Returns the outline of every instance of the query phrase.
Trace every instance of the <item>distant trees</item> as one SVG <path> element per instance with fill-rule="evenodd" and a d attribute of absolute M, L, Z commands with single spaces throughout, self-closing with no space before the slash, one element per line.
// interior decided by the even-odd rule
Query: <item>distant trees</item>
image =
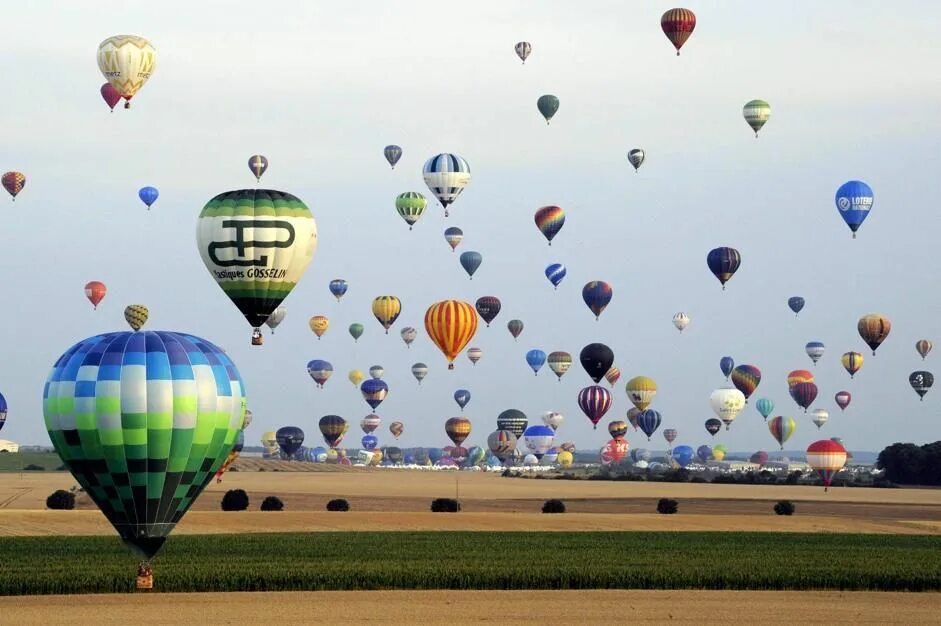
<path fill-rule="evenodd" d="M 941 485 L 941 440 L 920 446 L 910 443 L 895 443 L 887 447 L 880 452 L 877 461 L 877 467 L 885 471 L 885 478 L 894 483 L 917 485 L 936 486 Z"/>

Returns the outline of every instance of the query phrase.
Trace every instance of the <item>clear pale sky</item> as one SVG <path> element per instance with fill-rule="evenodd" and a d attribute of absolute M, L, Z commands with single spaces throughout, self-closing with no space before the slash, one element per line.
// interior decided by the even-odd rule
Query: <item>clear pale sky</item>
<path fill-rule="evenodd" d="M 48 446 L 41 410 L 42 386 L 54 360 L 74 342 L 99 332 L 125 329 L 124 305 L 144 302 L 152 314 L 147 328 L 193 332 L 226 348 L 241 370 L 255 417 L 245 440 L 255 446 L 262 432 L 292 423 L 305 429 L 308 445 L 322 445 L 316 420 L 332 412 L 352 422 L 344 445 L 359 445 L 359 420 L 371 411 L 345 377 L 350 368 L 382 364 L 391 392 L 380 408 L 382 444 L 392 441 L 385 427 L 396 418 L 407 424 L 399 445 L 445 446 L 444 420 L 460 413 L 451 396 L 458 387 L 471 389 L 469 445 L 484 445 L 500 410 L 519 407 L 535 424 L 546 409 L 566 415 L 558 436 L 584 450 L 600 448 L 608 438 L 605 425 L 631 407 L 622 385 L 634 374 L 652 375 L 660 389 L 653 405 L 680 434 L 675 444 L 725 443 L 733 450 L 777 449 L 753 401 L 766 396 L 800 423 L 787 448 L 800 450 L 816 439 L 840 435 L 851 450 L 877 450 L 897 440 L 923 442 L 941 439 L 940 387 L 920 402 L 906 380 L 915 369 L 935 370 L 941 348 L 922 365 L 913 344 L 922 337 L 941 343 L 941 295 L 936 286 L 941 118 L 941 83 L 936 32 L 941 6 L 923 2 L 697 2 L 697 28 L 678 59 L 659 27 L 666 2 L 500 2 L 471 3 L 27 2 L 5 7 L 0 46 L 4 79 L 0 168 L 25 172 L 28 185 L 0 222 L 5 278 L 0 386 L 11 408 L 0 438 Z M 245 160 L 256 152 L 271 160 L 262 186 L 295 193 L 311 207 L 320 231 L 320 250 L 286 305 L 288 317 L 262 349 L 249 346 L 250 327 L 206 272 L 195 245 L 196 216 L 209 199 L 225 190 L 256 186 Z M 422 328 L 423 313 L 437 299 L 500 296 L 504 311 L 470 343 L 485 352 L 476 368 L 462 355 L 452 373 Z M 157 70 L 129 109 L 110 113 L 98 94 L 97 44 L 108 36 L 127 32 L 149 38 L 158 51 Z M 457 152 L 470 163 L 473 180 L 446 218 L 433 203 L 411 233 L 393 208 L 394 196 L 413 189 L 430 197 L 421 177 L 422 162 L 437 152 Z M 730 431 L 712 439 L 704 429 L 710 391 L 724 384 L 717 362 L 724 354 L 762 369 L 763 382 Z M 591 381 L 577 363 L 580 348 L 594 340 L 610 344 L 623 374 L 612 409 L 595 432 L 576 405 L 576 392 Z M 850 178 L 868 181 L 875 193 L 874 208 L 854 241 L 834 206 L 834 190 Z M 786 373 L 795 368 L 813 369 L 830 420 L 819 432 L 787 394 Z M 705 265 L 706 252 L 722 245 L 739 248 L 743 265 L 724 293 Z M 535 378 L 523 355 L 533 348 L 570 351 L 577 362 L 559 384 L 547 367 Z M 856 320 L 870 311 L 888 315 L 894 328 L 874 358 L 856 333 Z M 546 203 L 564 206 L 568 220 L 550 248 L 533 223 L 533 212 Z M 580 298 L 583 284 L 596 278 L 613 284 L 614 299 L 597 323 Z M 387 337 L 369 310 L 374 296 L 399 295 L 403 313 Z M 772 115 L 757 141 L 741 116 L 742 104 L 755 97 L 771 102 Z M 324 390 L 316 390 L 304 367 L 312 357 L 330 360 L 336 371 Z M 548 128 L 535 108 L 538 96 L 557 94 L 562 106 Z M 862 351 L 867 361 L 852 382 L 838 361 L 845 350 Z M 84 297 L 83 285 L 101 279 L 110 291 L 97 312 Z M 465 250 L 479 250 L 485 261 L 471 282 L 457 261 Z M 556 292 L 542 274 L 552 261 L 567 264 L 569 274 Z M 307 327 L 311 314 L 329 315 L 332 327 L 319 342 Z M 464 229 L 465 241 L 453 254 L 441 234 L 451 224 Z M 810 340 L 824 341 L 828 351 L 815 369 L 803 350 Z M 158 186 L 161 196 L 149 213 L 136 196 L 143 185 Z M 394 172 L 383 160 L 382 147 L 401 144 L 405 154 Z M 348 294 L 337 304 L 326 287 L 337 276 L 351 282 Z M 647 161 L 636 176 L 625 157 L 634 146 L 647 150 Z M 512 50 L 519 39 L 532 42 L 533 54 L 523 67 Z M 419 389 L 409 370 L 415 360 L 427 363 L 431 371 Z M 670 323 L 675 312 L 687 311 L 693 322 L 681 336 Z M 832 399 L 841 388 L 853 393 L 853 403 L 842 415 Z M 504 326 L 514 316 L 527 324 L 517 343 Z M 421 330 L 410 350 L 398 336 L 406 324 Z M 793 294 L 808 300 L 798 319 L 785 304 Z M 345 329 L 354 320 L 367 325 L 357 345 Z M 663 448 L 661 432 L 651 445 L 632 431 L 631 446 Z"/>

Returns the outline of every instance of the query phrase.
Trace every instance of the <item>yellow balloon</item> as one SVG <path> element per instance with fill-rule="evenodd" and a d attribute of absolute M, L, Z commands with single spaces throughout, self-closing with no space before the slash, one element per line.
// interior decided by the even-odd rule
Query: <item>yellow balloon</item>
<path fill-rule="evenodd" d="M 560 451 L 557 457 L 557 462 L 561 468 L 569 468 L 573 464 L 574 458 L 573 454 L 571 452 L 563 450 L 564 451 Z"/>
<path fill-rule="evenodd" d="M 319 339 L 327 330 L 329 327 L 329 319 L 325 316 L 321 315 L 317 315 L 310 318 L 309 323 L 310 328 Z"/>
<path fill-rule="evenodd" d="M 131 99 L 144 85 L 155 69 L 156 52 L 151 43 L 144 38 L 132 35 L 117 35 L 105 39 L 99 46 L 97 54 L 98 67 L 106 79 L 126 101 L 125 108 L 129 108 Z"/>
<path fill-rule="evenodd" d="M 354 369 L 349 372 L 348 377 L 350 381 L 354 386 L 358 387 L 361 382 L 365 379 L 365 375 L 363 371 L 358 369 Z"/>
<path fill-rule="evenodd" d="M 143 305 L 130 305 L 125 308 L 124 313 L 125 320 L 134 331 L 138 331 L 147 322 L 149 315 L 149 311 L 147 307 Z"/>
<path fill-rule="evenodd" d="M 638 410 L 643 411 L 648 408 L 657 392 L 657 385 L 653 379 L 645 376 L 637 376 L 628 381 L 625 388 L 628 396 L 631 401 Z"/>
<path fill-rule="evenodd" d="M 381 296 L 374 299 L 372 306 L 372 312 L 388 334 L 388 330 L 397 319 L 401 312 L 401 302 L 396 296 Z"/>

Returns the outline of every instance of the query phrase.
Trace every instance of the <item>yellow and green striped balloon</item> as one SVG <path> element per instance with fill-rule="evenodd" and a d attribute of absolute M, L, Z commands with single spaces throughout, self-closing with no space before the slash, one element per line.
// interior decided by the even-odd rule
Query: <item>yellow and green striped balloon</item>
<path fill-rule="evenodd" d="M 395 208 L 399 214 L 409 226 L 412 231 L 412 226 L 418 221 L 423 214 L 427 205 L 427 200 L 423 195 L 417 192 L 406 192 L 397 196 L 395 202 Z"/>

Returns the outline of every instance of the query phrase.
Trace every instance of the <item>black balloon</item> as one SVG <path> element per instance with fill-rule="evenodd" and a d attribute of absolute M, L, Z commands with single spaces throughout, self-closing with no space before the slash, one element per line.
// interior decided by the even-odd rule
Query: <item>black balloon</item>
<path fill-rule="evenodd" d="M 300 448 L 304 440 L 304 434 L 303 430 L 295 426 L 287 426 L 279 429 L 276 433 L 276 440 L 284 455 L 289 458 L 293 456 L 296 451 Z"/>
<path fill-rule="evenodd" d="M 580 361 L 582 366 L 595 383 L 599 383 L 600 381 L 609 370 L 614 362 L 614 353 L 607 345 L 599 343 L 593 343 L 584 347 L 580 353 Z"/>

